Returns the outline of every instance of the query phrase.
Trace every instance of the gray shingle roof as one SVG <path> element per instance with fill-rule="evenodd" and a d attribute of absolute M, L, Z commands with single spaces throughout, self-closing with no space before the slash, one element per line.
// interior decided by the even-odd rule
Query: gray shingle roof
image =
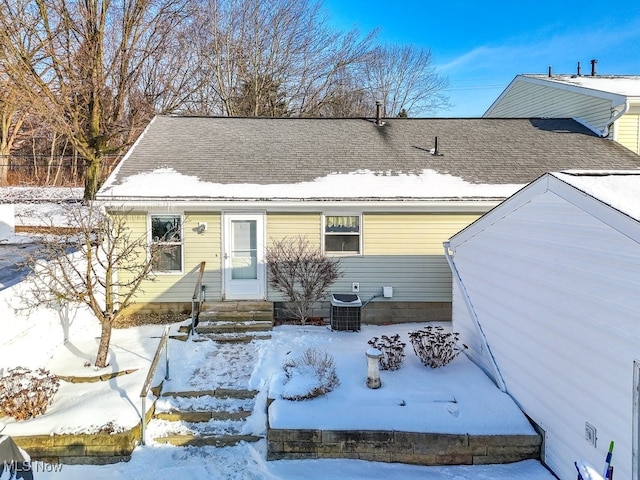
<path fill-rule="evenodd" d="M 309 181 L 329 174 L 368 170 L 376 172 L 410 173 L 429 169 L 458 176 L 470 183 L 497 184 L 526 184 L 546 172 L 570 169 L 637 169 L 640 165 L 640 157 L 612 141 L 600 138 L 579 123 L 569 119 L 385 119 L 382 127 L 367 119 L 236 118 L 222 117 L 182 117 L 160 116 L 153 121 L 114 174 L 111 185 L 121 184 L 127 177 L 169 166 L 183 175 L 196 176 L 205 182 L 222 183 L 282 184 Z M 437 136 L 440 155 L 430 154 Z"/>

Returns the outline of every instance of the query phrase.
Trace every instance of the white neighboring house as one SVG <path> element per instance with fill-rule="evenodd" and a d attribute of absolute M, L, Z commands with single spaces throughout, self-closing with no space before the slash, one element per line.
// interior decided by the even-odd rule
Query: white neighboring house
<path fill-rule="evenodd" d="M 563 480 L 576 479 L 574 461 L 583 459 L 602 470 L 610 441 L 615 441 L 613 460 L 616 478 L 638 480 L 640 476 L 638 453 L 640 429 L 640 176 L 637 172 L 575 172 L 544 174 L 451 238 L 444 246 L 453 272 L 453 326 L 468 347 L 467 353 L 509 394 L 544 433 L 543 461 Z"/>

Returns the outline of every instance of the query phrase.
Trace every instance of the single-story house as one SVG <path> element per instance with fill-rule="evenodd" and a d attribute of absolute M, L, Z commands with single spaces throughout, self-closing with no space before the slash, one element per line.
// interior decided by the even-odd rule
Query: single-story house
<path fill-rule="evenodd" d="M 207 301 L 248 300 L 282 300 L 268 285 L 264 259 L 266 246 L 286 236 L 305 235 L 311 245 L 328 255 L 341 257 L 345 275 L 333 286 L 332 293 L 358 292 L 363 302 L 370 302 L 363 311 L 363 321 L 450 320 L 451 275 L 442 251 L 442 242 L 546 171 L 573 168 L 638 169 L 640 158 L 624 147 L 600 137 L 571 119 L 229 118 L 158 116 L 152 121 L 98 192 L 97 198 L 113 214 L 125 214 L 132 230 L 148 237 L 150 246 L 159 241 L 171 248 L 157 265 L 157 281 L 144 285 L 144 294 L 137 297 L 138 308 L 175 308 L 190 302 L 196 282 L 196 267 L 206 261 L 204 280 Z"/>
<path fill-rule="evenodd" d="M 592 75 L 572 74 L 551 74 L 545 75 L 525 74 L 516 76 L 513 80 L 483 115 L 486 118 L 526 118 L 533 117 L 574 118 L 601 136 L 606 137 L 618 142 L 636 153 L 640 153 L 640 75 L 597 75 L 594 70 Z"/>
<path fill-rule="evenodd" d="M 455 235 L 444 245 L 453 273 L 453 327 L 460 335 L 468 356 L 481 366 L 516 402 L 539 428 L 544 438 L 544 462 L 563 480 L 576 479 L 575 461 L 584 460 L 603 472 L 610 441 L 614 441 L 613 464 L 616 478 L 640 479 L 639 447 L 640 440 L 640 172 L 573 172 L 545 174 Z"/>

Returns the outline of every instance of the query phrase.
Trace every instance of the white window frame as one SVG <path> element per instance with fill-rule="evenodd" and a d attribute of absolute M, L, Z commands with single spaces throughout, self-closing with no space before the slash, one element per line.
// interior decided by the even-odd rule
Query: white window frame
<path fill-rule="evenodd" d="M 181 275 L 184 273 L 185 257 L 185 244 L 184 231 L 185 217 L 183 213 L 167 212 L 149 212 L 147 216 L 148 248 L 148 253 L 151 258 L 152 245 L 155 243 L 152 236 L 152 218 L 161 216 L 168 217 L 178 217 L 180 220 L 180 242 L 161 242 L 168 245 L 180 245 L 181 257 L 181 261 L 180 270 L 152 270 L 154 274 L 161 275 Z"/>
<path fill-rule="evenodd" d="M 322 214 L 322 250 L 325 255 L 332 256 L 363 256 L 363 217 L 362 213 L 348 212 L 333 212 L 329 211 Z M 358 252 L 348 251 L 343 252 L 333 251 L 326 251 L 326 236 L 331 236 L 333 235 L 349 235 L 358 236 Z M 332 233 L 326 231 L 326 221 L 327 217 L 336 217 L 358 217 L 358 221 L 359 229 L 358 233 L 340 232 Z"/>

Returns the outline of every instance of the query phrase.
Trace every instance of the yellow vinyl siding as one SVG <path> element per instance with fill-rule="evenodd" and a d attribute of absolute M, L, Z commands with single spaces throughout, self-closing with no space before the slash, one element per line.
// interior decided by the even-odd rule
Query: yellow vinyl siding
<path fill-rule="evenodd" d="M 183 217 L 183 253 L 184 271 L 180 273 L 156 274 L 153 281 L 149 280 L 142 284 L 142 292 L 136 296 L 136 302 L 190 302 L 193 295 L 197 276 L 197 269 L 202 261 L 206 261 L 206 266 L 203 283 L 207 288 L 207 298 L 211 300 L 218 300 L 221 296 L 221 242 L 220 213 L 185 213 Z M 126 214 L 127 224 L 134 235 L 142 235 L 147 238 L 148 215 L 144 213 Z M 201 234 L 197 233 L 198 222 L 207 222 L 207 230 Z"/>
<path fill-rule="evenodd" d="M 143 212 L 114 213 L 109 213 L 114 217 L 120 217 L 125 223 L 126 227 L 129 231 L 130 239 L 132 242 L 136 242 L 140 241 L 141 245 L 146 245 L 142 247 L 140 252 L 141 258 L 147 258 L 148 253 L 146 247 L 148 240 L 147 215 Z M 118 283 L 124 283 L 129 282 L 133 277 L 132 272 L 127 271 L 126 268 L 121 268 L 117 271 Z M 144 293 L 140 292 L 135 298 L 136 301 L 144 297 Z M 143 283 L 143 288 L 149 281 Z M 118 293 L 124 294 L 127 293 L 122 291 Z"/>
<path fill-rule="evenodd" d="M 622 116 L 617 122 L 617 134 L 616 141 L 622 145 L 636 153 L 640 154 L 640 114 L 636 113 L 630 113 Z"/>
<path fill-rule="evenodd" d="M 443 255 L 443 242 L 478 218 L 479 214 L 394 214 L 365 214 L 363 220 L 364 255 Z"/>
<path fill-rule="evenodd" d="M 606 99 L 594 97 L 558 88 L 522 81 L 518 81 L 493 108 L 488 117 L 499 118 L 520 118 L 539 117 L 562 118 L 575 118 L 597 130 L 604 131 L 611 117 L 611 101 Z"/>
<path fill-rule="evenodd" d="M 279 240 L 287 236 L 293 236 L 302 235 L 306 236 L 311 246 L 319 248 L 321 244 L 321 240 L 322 218 L 320 213 L 306 213 L 302 214 L 288 213 L 267 213 L 266 227 L 267 247 L 275 240 Z"/>

